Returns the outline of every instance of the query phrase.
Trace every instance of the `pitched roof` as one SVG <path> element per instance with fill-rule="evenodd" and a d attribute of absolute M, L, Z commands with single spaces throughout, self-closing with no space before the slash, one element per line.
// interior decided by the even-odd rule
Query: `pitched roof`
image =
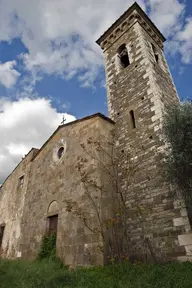
<path fill-rule="evenodd" d="M 115 124 L 115 122 L 106 116 L 100 113 L 95 113 L 97 114 L 93 114 L 80 119 L 78 119 L 68 123 L 60 125 L 58 127 L 53 133 L 47 140 L 34 156 L 31 160 L 32 162 L 42 150 L 57 132 L 62 128 L 68 126 L 74 125 L 80 122 L 88 120 L 94 118 L 99 117 L 107 121 L 112 124 Z"/>
<path fill-rule="evenodd" d="M 104 115 L 100 113 L 95 113 L 97 114 L 90 115 L 80 119 L 75 120 L 71 122 L 61 125 L 58 126 L 58 127 L 48 139 L 43 145 L 40 149 L 33 148 L 29 151 L 27 155 L 25 155 L 25 158 L 21 160 L 11 173 L 8 176 L 5 180 L 0 186 L 1 189 L 7 180 L 17 168 L 28 155 L 33 151 L 33 155 L 31 159 L 32 162 L 36 157 L 42 150 L 50 140 L 61 128 L 72 125 L 76 124 L 80 122 L 88 120 L 94 118 L 99 117 L 107 121 L 112 124 L 115 124 L 115 122 L 111 120 L 111 119 Z"/>

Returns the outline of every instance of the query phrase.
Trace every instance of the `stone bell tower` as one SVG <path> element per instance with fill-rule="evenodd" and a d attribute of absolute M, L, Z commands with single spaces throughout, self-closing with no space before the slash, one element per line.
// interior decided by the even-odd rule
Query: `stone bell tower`
<path fill-rule="evenodd" d="M 133 246 L 135 245 L 135 251 L 141 249 L 143 236 L 150 239 L 150 244 L 153 250 L 163 252 L 166 258 L 171 258 L 184 259 L 184 257 L 192 255 L 190 248 L 192 243 L 191 230 L 186 211 L 178 202 L 171 198 L 170 194 L 170 184 L 165 181 L 161 171 L 161 167 L 165 154 L 165 145 L 161 131 L 163 116 L 166 107 L 175 103 L 179 103 L 179 99 L 163 52 L 163 45 L 165 38 L 136 2 L 96 41 L 100 46 L 104 53 L 108 100 L 109 117 L 116 122 L 116 141 L 117 149 L 122 152 L 128 149 L 132 151 L 132 161 L 135 162 L 137 168 L 132 185 L 127 192 L 127 199 L 126 203 L 130 213 L 128 220 L 128 227 L 134 226 L 130 233 Z M 135 214 L 134 209 L 138 206 L 143 209 L 142 224 L 134 217 Z M 121 176 L 121 186 L 126 188 L 126 181 L 125 177 Z M 122 171 L 121 175 L 123 175 L 123 168 L 125 163 L 122 163 Z"/>

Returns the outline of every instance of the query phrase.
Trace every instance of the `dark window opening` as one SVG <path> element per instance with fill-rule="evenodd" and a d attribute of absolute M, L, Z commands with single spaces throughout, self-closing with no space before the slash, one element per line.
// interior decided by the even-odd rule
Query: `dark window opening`
<path fill-rule="evenodd" d="M 130 66 L 130 63 L 127 49 L 125 44 L 124 44 L 120 46 L 118 50 L 119 51 L 117 51 L 121 66 L 124 68 L 126 68 L 129 64 Z"/>
<path fill-rule="evenodd" d="M 5 226 L 0 226 L 0 247 L 1 249 L 3 238 Z"/>
<path fill-rule="evenodd" d="M 159 57 L 158 54 L 155 54 L 156 63 L 157 62 L 159 61 Z"/>
<path fill-rule="evenodd" d="M 52 240 L 50 240 L 55 242 L 52 242 L 52 248 L 54 248 L 56 252 L 56 245 L 57 233 L 58 219 L 58 215 L 54 215 L 47 218 L 48 223 L 47 221 L 47 236 L 51 237 Z"/>
<path fill-rule="evenodd" d="M 24 175 L 19 178 L 18 189 L 22 189 L 23 188 L 24 180 Z"/>
<path fill-rule="evenodd" d="M 56 215 L 48 217 L 48 235 L 51 235 L 56 234 L 57 236 L 57 231 L 58 219 L 58 215 Z"/>
<path fill-rule="evenodd" d="M 59 159 L 61 158 L 64 152 L 64 147 L 62 147 L 58 150 L 57 154 Z"/>
<path fill-rule="evenodd" d="M 159 61 L 159 57 L 156 47 L 151 43 L 152 48 L 155 59 L 158 64 Z"/>
<path fill-rule="evenodd" d="M 132 110 L 129 112 L 130 114 L 131 125 L 132 129 L 136 128 L 135 118 L 134 113 L 134 111 Z"/>

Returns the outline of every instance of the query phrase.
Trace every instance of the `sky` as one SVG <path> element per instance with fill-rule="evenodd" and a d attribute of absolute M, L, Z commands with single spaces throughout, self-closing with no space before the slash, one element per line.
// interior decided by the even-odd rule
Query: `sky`
<path fill-rule="evenodd" d="M 33 147 L 40 148 L 61 122 L 64 113 L 67 122 L 99 112 L 107 115 L 107 104 L 103 56 L 100 48 L 95 42 L 103 32 L 135 1 L 129 0 L 33 0 L 0 0 L 0 136 L 0 182 L 1 184 L 26 153 Z M 192 0 L 137 0 L 141 6 L 167 39 L 164 50 L 178 92 L 181 99 L 192 99 L 192 91 L 191 87 L 192 73 Z"/>

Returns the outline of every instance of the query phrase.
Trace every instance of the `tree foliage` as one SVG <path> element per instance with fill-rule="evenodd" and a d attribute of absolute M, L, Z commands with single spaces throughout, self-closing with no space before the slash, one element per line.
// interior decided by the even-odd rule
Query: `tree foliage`
<path fill-rule="evenodd" d="M 84 152 L 84 156 L 78 162 L 76 166 L 83 189 L 85 198 L 87 202 L 86 208 L 72 199 L 65 199 L 66 211 L 71 213 L 80 219 L 85 227 L 92 233 L 99 236 L 102 241 L 103 245 L 98 245 L 99 251 L 105 255 L 105 262 L 118 263 L 127 260 L 134 262 L 137 257 L 138 249 L 142 250 L 142 254 L 146 256 L 149 254 L 153 262 L 157 262 L 156 256 L 150 240 L 147 235 L 149 234 L 147 222 L 147 218 L 151 210 L 150 202 L 142 203 L 138 200 L 140 196 L 135 189 L 133 194 L 133 188 L 135 181 L 135 175 L 142 160 L 136 157 L 137 151 L 126 149 L 122 150 L 116 149 L 115 138 L 110 139 L 102 134 L 102 140 L 96 141 L 90 137 L 85 143 L 80 144 Z M 98 178 L 94 173 L 92 174 L 89 168 L 89 163 L 94 163 L 96 165 L 107 180 L 102 183 L 98 183 Z M 102 206 L 103 200 L 108 198 L 111 213 L 105 216 L 103 214 L 103 210 Z M 139 244 L 131 239 L 132 232 L 137 228 L 142 239 Z M 124 186 L 122 186 L 122 179 L 126 180 Z M 135 203 L 133 207 L 130 200 Z M 110 182 L 110 186 L 104 186 Z M 91 221 L 94 216 L 95 221 Z M 131 222 L 127 219 L 132 219 Z"/>
<path fill-rule="evenodd" d="M 192 190 L 191 192 L 192 184 L 192 122 L 192 102 L 185 102 L 180 105 L 176 105 L 169 108 L 168 112 L 165 116 L 164 125 L 164 132 L 167 140 L 171 148 L 166 160 L 166 169 L 169 179 L 173 184 L 177 184 L 187 205 L 192 205 Z"/>

